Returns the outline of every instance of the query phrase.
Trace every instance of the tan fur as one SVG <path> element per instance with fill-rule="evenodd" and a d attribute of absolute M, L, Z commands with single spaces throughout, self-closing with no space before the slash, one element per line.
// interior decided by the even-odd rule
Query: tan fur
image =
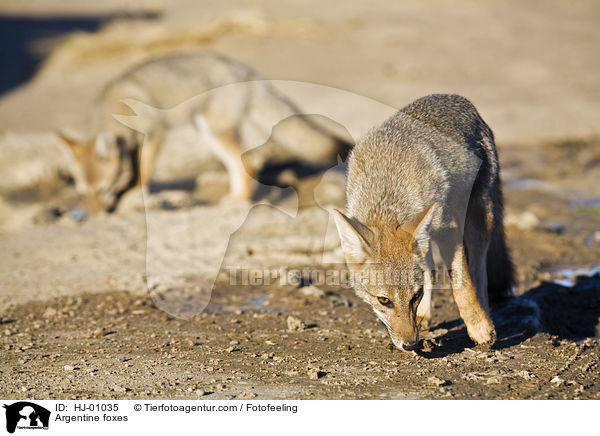
<path fill-rule="evenodd" d="M 482 300 L 471 278 L 472 276 L 469 270 L 464 252 L 463 244 L 460 244 L 456 250 L 453 263 L 452 285 L 453 295 L 461 316 L 465 322 L 470 337 L 478 344 L 491 343 L 495 340 L 495 332 L 493 324 L 487 312 L 487 301 Z M 475 274 L 479 274 L 478 270 Z"/>

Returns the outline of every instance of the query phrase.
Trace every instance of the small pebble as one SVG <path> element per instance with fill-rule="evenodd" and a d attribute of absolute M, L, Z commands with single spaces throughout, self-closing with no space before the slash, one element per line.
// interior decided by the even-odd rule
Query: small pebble
<path fill-rule="evenodd" d="M 43 315 L 44 318 L 50 318 L 56 316 L 57 312 L 57 310 L 51 307 L 48 307 L 45 311 Z"/>
<path fill-rule="evenodd" d="M 112 389 L 116 392 L 120 392 L 122 393 L 130 391 L 131 389 L 124 387 L 120 386 L 116 386 Z"/>
<path fill-rule="evenodd" d="M 91 338 L 100 338 L 106 335 L 106 329 L 104 328 L 97 328 L 99 329 L 95 329 L 89 336 Z"/>
<path fill-rule="evenodd" d="M 432 376 L 427 379 L 427 382 L 429 385 L 441 387 L 442 386 L 446 386 L 450 384 L 450 382 L 434 376 Z"/>
<path fill-rule="evenodd" d="M 305 296 L 308 296 L 317 298 L 321 298 L 325 296 L 325 291 L 313 285 L 308 285 L 310 286 L 305 286 L 301 288 L 300 289 L 300 293 Z"/>
<path fill-rule="evenodd" d="M 325 376 L 327 373 L 323 371 L 319 370 L 315 368 L 309 368 L 308 371 L 308 378 L 312 380 L 316 380 L 321 378 Z"/>
<path fill-rule="evenodd" d="M 533 213 L 529 211 L 524 212 L 519 214 L 507 214 L 505 221 L 506 226 L 513 226 L 525 231 L 530 231 L 536 228 L 540 225 L 540 221 L 538 217 Z"/>
<path fill-rule="evenodd" d="M 287 325 L 288 331 L 294 332 L 295 331 L 301 331 L 305 329 L 306 325 L 299 319 L 291 315 L 287 317 Z"/>

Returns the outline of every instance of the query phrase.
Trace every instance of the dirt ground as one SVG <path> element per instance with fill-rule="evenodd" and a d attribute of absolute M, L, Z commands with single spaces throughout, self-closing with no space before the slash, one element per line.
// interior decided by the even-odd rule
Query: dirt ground
<path fill-rule="evenodd" d="M 600 399 L 600 154 L 597 70 L 600 8 L 592 1 L 569 5 L 549 1 L 542 10 L 526 1 L 499 7 L 491 3 L 466 3 L 451 11 L 434 2 L 372 7 L 353 2 L 340 12 L 320 11 L 308 2 L 290 3 L 287 9 L 275 2 L 235 8 L 207 1 L 203 12 L 188 1 L 173 2 L 155 18 L 131 19 L 147 9 L 130 1 L 124 15 L 115 1 L 85 7 L 76 2 L 44 2 L 2 8 L 2 20 L 17 29 L 55 23 L 56 34 L 38 32 L 36 67 L 25 79 L 6 76 L 0 102 L 0 171 L 0 362 L 0 397 L 44 399 L 162 398 L 232 399 Z M 238 226 L 248 211 L 247 206 L 218 204 L 218 196 L 227 190 L 223 169 L 197 148 L 190 152 L 184 132 L 171 138 L 170 152 L 161 157 L 152 192 L 143 205 L 138 191 L 118 213 L 78 222 L 55 207 L 73 194 L 68 175 L 69 163 L 52 129 L 83 126 L 84 109 L 104 82 L 127 65 L 156 53 L 200 47 L 220 51 L 250 64 L 267 77 L 318 83 L 352 91 L 397 107 L 430 92 L 458 92 L 472 99 L 496 134 L 502 166 L 509 244 L 519 279 L 514 298 L 492 313 L 499 337 L 492 349 L 477 348 L 469 339 L 448 291 L 434 293 L 434 319 L 418 353 L 405 353 L 393 348 L 384 327 L 347 287 L 311 285 L 306 277 L 297 285 L 232 286 L 224 275 L 219 276 L 207 307 L 202 313 L 179 313 L 171 308 L 207 303 L 194 293 L 206 265 L 226 251 L 213 241 Z M 226 261 L 255 268 L 343 268 L 335 234 L 323 236 L 329 207 L 343 207 L 343 167 L 321 178 L 302 181 L 298 203 L 315 189 L 317 205 L 305 207 L 294 220 L 275 211 L 261 211 L 227 249 Z M 349 131 L 365 131 L 368 115 L 349 109 Z M 335 107 L 336 103 L 310 94 L 316 105 Z"/>

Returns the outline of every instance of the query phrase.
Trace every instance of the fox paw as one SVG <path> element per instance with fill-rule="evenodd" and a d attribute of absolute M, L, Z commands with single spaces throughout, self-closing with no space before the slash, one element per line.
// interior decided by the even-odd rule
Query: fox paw
<path fill-rule="evenodd" d="M 496 334 L 495 329 L 492 323 L 488 321 L 488 322 L 483 321 L 474 326 L 467 326 L 467 329 L 469 336 L 476 344 L 486 346 L 491 346 L 495 342 L 496 338 Z"/>

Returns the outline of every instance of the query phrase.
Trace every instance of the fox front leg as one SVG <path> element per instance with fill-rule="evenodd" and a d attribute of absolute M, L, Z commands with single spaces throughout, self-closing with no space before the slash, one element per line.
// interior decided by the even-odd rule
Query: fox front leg
<path fill-rule="evenodd" d="M 453 295 L 461 316 L 466 326 L 468 334 L 473 341 L 478 344 L 492 345 L 496 338 L 495 328 L 489 316 L 483 307 L 479 299 L 476 289 L 470 276 L 469 270 L 463 244 L 461 243 L 456 248 L 452 265 L 452 285 Z"/>

